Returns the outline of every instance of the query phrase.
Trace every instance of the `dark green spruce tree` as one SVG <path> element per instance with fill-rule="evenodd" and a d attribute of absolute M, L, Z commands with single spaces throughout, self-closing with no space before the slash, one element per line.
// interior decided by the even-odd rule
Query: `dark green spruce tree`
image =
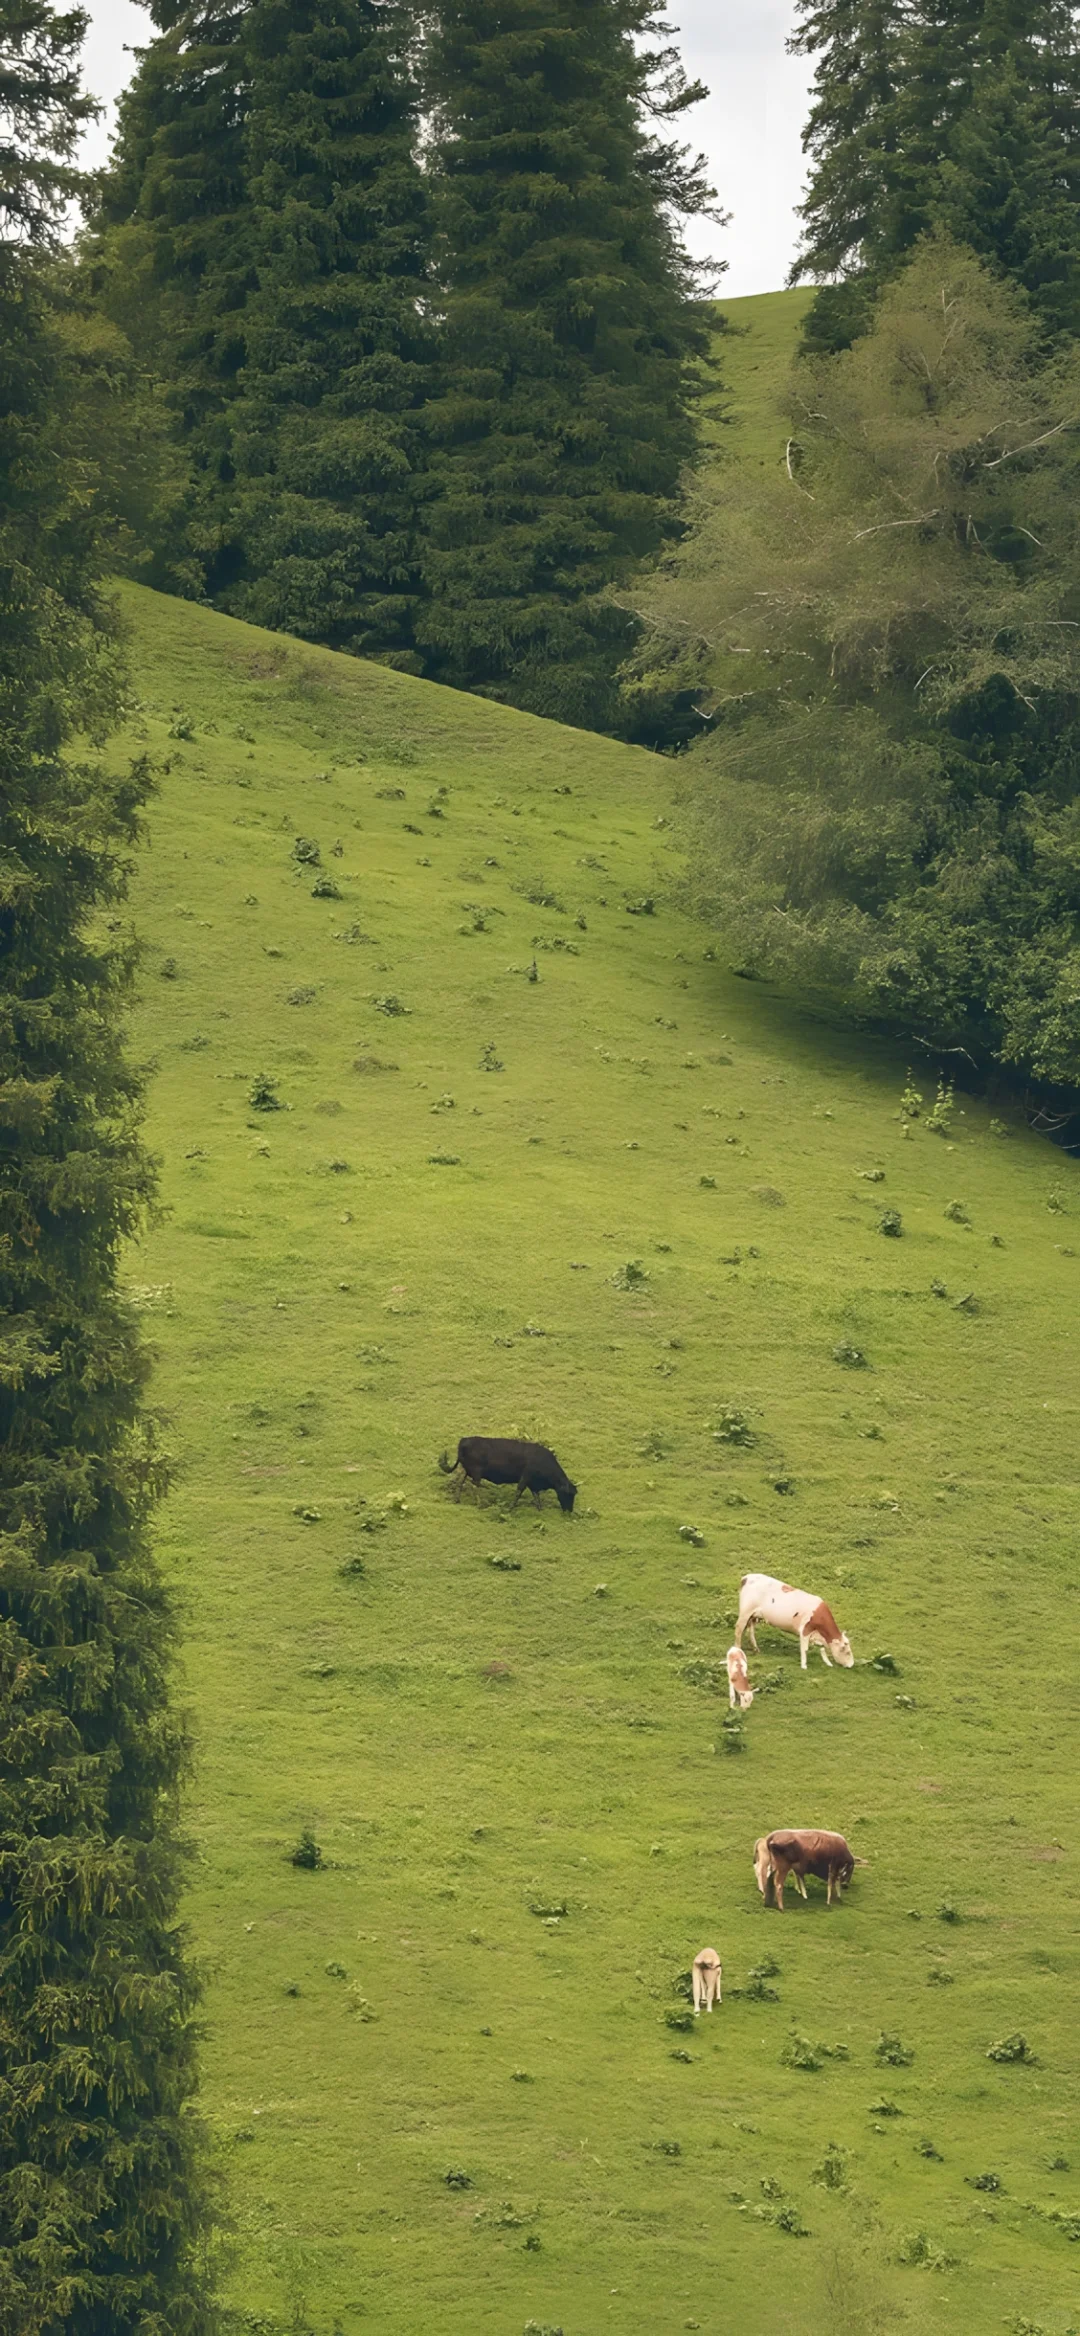
<path fill-rule="evenodd" d="M 252 0 L 245 29 L 250 91 L 246 144 L 254 282 L 244 313 L 245 361 L 229 413 L 234 535 L 242 558 L 236 582 L 219 593 L 220 604 L 256 622 L 345 649 L 412 663 L 411 622 L 416 593 L 417 498 L 422 483 L 418 415 L 428 388 L 432 335 L 426 303 L 430 243 L 427 192 L 417 157 L 420 103 L 408 55 L 409 28 L 402 8 L 385 0 Z"/>
<path fill-rule="evenodd" d="M 96 295 L 160 383 L 184 462 L 177 491 L 161 520 L 147 580 L 162 587 L 212 597 L 236 578 L 243 556 L 235 529 L 229 418 L 245 356 L 245 309 L 254 284 L 254 225 L 248 187 L 245 137 L 249 105 L 249 66 L 244 37 L 248 0 L 150 0 L 150 13 L 159 29 L 121 102 L 114 162 L 104 181 L 95 244 Z"/>
<path fill-rule="evenodd" d="M 137 1085 L 123 1051 L 120 1021 L 129 968 L 104 915 L 120 898 L 147 773 L 106 777 L 93 745 L 117 709 L 120 684 L 100 582 L 99 519 L 66 340 L 57 328 L 45 262 L 70 186 L 69 158 L 82 111 L 76 61 L 86 19 L 56 16 L 41 0 L 0 0 L 0 145 L 5 239 L 0 250 L 0 2327 L 10 2336 L 199 2336 L 212 2325 L 201 2267 L 204 2203 L 190 2102 L 194 2087 L 194 1986 L 177 1923 L 178 1867 L 174 1806 L 182 1746 L 167 1703 L 170 1616 L 147 1540 L 147 1518 L 163 1477 L 143 1403 L 147 1365 L 117 1278 L 119 1248 L 144 1215 L 152 1180 L 137 1128 Z"/>
<path fill-rule="evenodd" d="M 1080 13 L 1072 0 L 844 0 L 799 0 L 803 21 L 792 46 L 817 58 L 814 103 L 804 140 L 813 168 L 803 214 L 805 239 L 791 276 L 824 279 L 808 320 L 807 341 L 820 348 L 844 345 L 867 323 L 876 295 L 925 234 L 944 231 L 1024 289 L 1051 333 L 1080 331 Z"/>
<path fill-rule="evenodd" d="M 873 296 L 866 255 L 895 196 L 903 0 L 798 0 L 802 22 L 788 44 L 792 53 L 816 58 L 811 110 L 803 134 L 803 147 L 811 162 L 810 186 L 802 208 L 803 244 L 791 274 L 792 283 L 807 275 L 823 278 L 804 335 L 817 351 L 846 344 L 868 321 Z"/>
<path fill-rule="evenodd" d="M 580 725 L 621 727 L 617 670 L 635 638 L 635 623 L 610 594 L 677 527 L 680 474 L 694 451 L 693 401 L 707 340 L 694 272 L 680 243 L 679 215 L 709 209 L 702 167 L 663 132 L 703 92 L 687 84 L 673 54 L 653 46 L 662 26 L 654 0 L 438 0 L 432 11 L 427 61 L 442 336 L 441 384 L 426 413 L 430 445 L 424 577 L 430 597 L 417 613 L 417 636 L 432 677 Z"/>

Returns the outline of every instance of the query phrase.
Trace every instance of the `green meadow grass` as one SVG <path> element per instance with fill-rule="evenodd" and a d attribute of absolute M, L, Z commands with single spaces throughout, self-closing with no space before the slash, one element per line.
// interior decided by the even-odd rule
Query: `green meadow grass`
<path fill-rule="evenodd" d="M 725 393 L 720 401 L 725 423 L 714 432 L 718 451 L 750 466 L 769 467 L 782 460 L 789 429 L 778 402 L 794 356 L 802 320 L 814 296 L 812 286 L 720 301 L 716 304 L 729 329 L 717 341 L 716 358 Z"/>
<path fill-rule="evenodd" d="M 945 1137 L 899 1120 L 905 1062 L 733 977 L 671 900 L 668 763 L 126 588 L 139 707 L 120 745 L 167 759 L 131 901 L 145 953 L 134 1047 L 153 1062 L 148 1114 L 167 1213 L 126 1268 L 152 1346 L 177 1474 L 158 1535 L 185 1622 L 182 1691 L 194 1723 L 192 1934 L 207 1975 L 204 2095 L 233 2221 L 228 2285 L 242 2329 L 438 2336 L 819 2330 L 986 2330 L 1073 2325 L 1080 2218 L 1076 2101 L 1076 1357 L 1080 1176 L 1021 1123 L 968 1100 Z M 729 1751 L 724 1663 L 741 1574 L 754 1567 L 821 1591 L 852 1635 L 858 1666 L 846 1674 L 766 1633 L 738 1752 Z M 576 1514 L 454 1499 L 436 1458 L 464 1432 L 526 1432 L 550 1442 L 580 1487 Z M 865 1859 L 844 1904 L 762 1909 L 750 1864 L 755 1835 L 789 1822 L 841 1828 Z M 724 1959 L 723 2009 L 684 2030 L 678 1979 L 705 1943 Z M 995 2064 L 987 2048 L 1021 2030 L 1036 2064 Z M 288 1862 L 305 1827 L 322 1846 L 321 1871 Z M 793 2035 L 827 2048 L 812 2068 L 785 2063 Z M 275 1081 L 281 1110 L 251 1108 L 255 1078 Z M 903 2065 L 878 2063 L 881 2034 L 902 2040 Z M 754 1441 L 716 1440 L 734 1410 Z"/>

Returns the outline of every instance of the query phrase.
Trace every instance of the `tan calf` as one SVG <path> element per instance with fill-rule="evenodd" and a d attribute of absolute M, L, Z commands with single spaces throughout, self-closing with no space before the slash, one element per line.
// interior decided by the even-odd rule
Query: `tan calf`
<path fill-rule="evenodd" d="M 703 2008 L 711 2014 L 714 2002 L 722 2002 L 722 1967 L 720 1958 L 712 1948 L 706 1948 L 695 1957 L 692 1969 L 693 2002 L 695 2014 L 699 2015 Z"/>

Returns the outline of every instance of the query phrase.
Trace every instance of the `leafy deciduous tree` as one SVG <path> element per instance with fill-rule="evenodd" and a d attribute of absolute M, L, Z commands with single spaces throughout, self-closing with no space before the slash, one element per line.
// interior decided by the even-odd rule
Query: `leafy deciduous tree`
<path fill-rule="evenodd" d="M 941 238 L 927 242 L 882 297 L 872 330 L 845 354 L 795 366 L 789 465 L 778 477 L 723 470 L 703 491 L 700 520 L 668 583 L 654 587 L 654 615 L 698 640 L 703 672 L 714 676 L 717 721 L 689 761 L 690 891 L 749 961 L 942 1046 L 957 1046 L 1048 1081 L 1080 1086 L 1080 608 L 1076 599 L 1075 516 L 1080 469 L 1080 353 L 1041 357 L 1039 325 L 1028 304 L 966 251 Z"/>

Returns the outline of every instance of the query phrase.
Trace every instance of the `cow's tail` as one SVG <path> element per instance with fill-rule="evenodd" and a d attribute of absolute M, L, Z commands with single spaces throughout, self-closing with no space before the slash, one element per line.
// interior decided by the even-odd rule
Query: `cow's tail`
<path fill-rule="evenodd" d="M 458 1463 L 450 1459 L 448 1452 L 445 1448 L 438 1456 L 437 1465 L 440 1471 L 447 1475 L 452 1474 Z"/>

